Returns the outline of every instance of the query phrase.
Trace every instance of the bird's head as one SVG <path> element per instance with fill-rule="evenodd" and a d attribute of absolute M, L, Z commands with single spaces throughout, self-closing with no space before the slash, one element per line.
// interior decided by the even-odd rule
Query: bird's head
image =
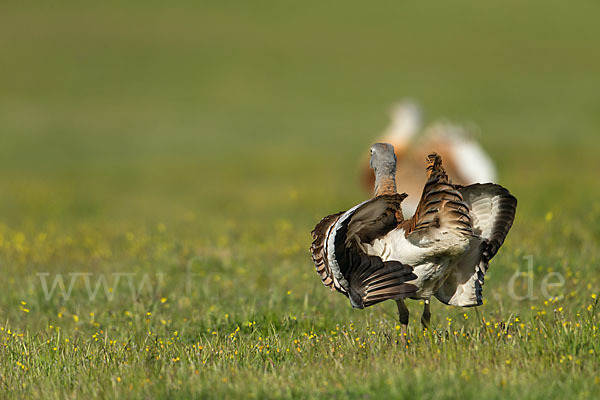
<path fill-rule="evenodd" d="M 371 153 L 370 164 L 371 168 L 375 171 L 376 175 L 379 172 L 389 174 L 395 174 L 396 170 L 396 157 L 393 145 L 386 143 L 377 143 L 372 145 L 370 149 Z"/>

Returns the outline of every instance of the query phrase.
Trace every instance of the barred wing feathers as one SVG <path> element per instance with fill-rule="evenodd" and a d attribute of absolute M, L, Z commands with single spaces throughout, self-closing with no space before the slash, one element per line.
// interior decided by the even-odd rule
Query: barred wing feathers
<path fill-rule="evenodd" d="M 428 177 L 418 206 L 414 216 L 404 224 L 406 235 L 412 242 L 430 243 L 441 246 L 443 241 L 448 245 L 453 246 L 447 233 L 453 233 L 450 239 L 465 239 L 473 235 L 471 215 L 461 192 L 450 181 L 442 165 L 441 157 L 435 153 L 428 155 L 428 165 L 427 169 Z"/>
<path fill-rule="evenodd" d="M 311 233 L 313 238 L 313 241 L 310 249 L 315 268 L 321 279 L 323 284 L 333 290 L 344 291 L 339 284 L 334 278 L 330 268 L 327 262 L 326 241 L 330 230 L 344 213 L 344 211 L 336 214 L 330 215 L 322 219 Z"/>

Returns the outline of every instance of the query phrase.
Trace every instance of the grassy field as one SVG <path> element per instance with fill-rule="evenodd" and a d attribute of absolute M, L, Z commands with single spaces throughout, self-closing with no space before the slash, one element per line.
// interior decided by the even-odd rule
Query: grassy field
<path fill-rule="evenodd" d="M 3 279 L 0 299 L 0 397 L 269 398 L 594 398 L 600 389 L 598 296 L 600 292 L 600 157 L 600 54 L 597 50 L 599 4 L 595 2 L 511 1 L 496 5 L 467 0 L 447 4 L 265 1 L 253 2 L 65 2 L 41 4 L 8 0 L 0 4 L 0 264 Z M 505 245 L 493 262 L 484 290 L 486 303 L 477 309 L 459 309 L 432 303 L 433 330 L 423 333 L 418 324 L 421 306 L 412 300 L 409 348 L 399 346 L 396 307 L 392 301 L 361 311 L 352 310 L 345 298 L 323 288 L 308 255 L 311 228 L 323 216 L 355 205 L 367 196 L 358 185 L 357 162 L 386 123 L 387 106 L 406 95 L 420 100 L 429 115 L 477 125 L 482 143 L 497 162 L 501 182 L 519 198 L 518 217 Z M 515 292 L 521 296 L 532 290 L 532 299 L 517 301 L 509 295 L 508 280 L 520 270 Z M 564 277 L 564 285 L 543 290 L 544 278 L 553 271 Z M 532 271 L 527 270 L 527 256 L 533 256 Z"/>

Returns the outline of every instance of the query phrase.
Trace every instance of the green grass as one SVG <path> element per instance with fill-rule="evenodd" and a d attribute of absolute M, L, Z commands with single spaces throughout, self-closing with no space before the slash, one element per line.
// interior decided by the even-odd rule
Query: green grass
<path fill-rule="evenodd" d="M 337 2 L 143 2 L 65 2 L 49 5 L 9 1 L 0 4 L 0 223 L 0 268 L 4 280 L 0 298 L 0 385 L 3 397 L 268 398 L 274 397 L 325 398 L 559 398 L 593 398 L 600 388 L 597 297 L 600 292 L 600 189 L 597 184 L 600 94 L 597 3 L 536 2 L 493 5 L 465 0 L 446 4 Z M 506 243 L 492 264 L 484 290 L 486 303 L 477 309 L 459 309 L 432 303 L 433 329 L 425 334 L 419 328 L 420 304 L 411 301 L 410 347 L 399 346 L 395 306 L 392 301 L 361 311 L 352 310 L 346 298 L 323 288 L 307 253 L 312 226 L 323 216 L 355 205 L 367 196 L 358 185 L 357 162 L 386 123 L 386 107 L 406 95 L 420 100 L 429 116 L 477 124 L 483 145 L 498 163 L 501 182 L 519 198 L 518 216 Z M 76 277 L 68 301 L 57 292 L 47 301 L 39 275 L 46 272 L 49 285 L 61 273 L 68 289 L 71 273 L 88 273 L 92 291 L 102 275 L 114 291 L 89 298 L 84 277 Z M 508 281 L 516 271 L 526 271 L 528 254 L 533 256 L 533 300 L 515 301 L 508 294 Z M 549 288 L 549 300 L 542 291 L 543 278 L 551 271 L 565 276 L 565 286 Z M 129 273 L 136 292 L 145 275 L 153 288 L 132 296 L 126 275 L 117 283 L 114 273 Z M 524 275 L 517 280 L 516 294 L 526 294 Z"/>

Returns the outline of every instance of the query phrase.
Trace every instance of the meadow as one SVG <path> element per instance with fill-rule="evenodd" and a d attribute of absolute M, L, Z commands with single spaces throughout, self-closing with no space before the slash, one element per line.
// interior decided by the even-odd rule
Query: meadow
<path fill-rule="evenodd" d="M 366 2 L 143 2 L 64 2 L 44 4 L 8 0 L 0 4 L 0 266 L 0 397 L 5 398 L 459 398 L 595 398 L 600 390 L 600 353 L 598 308 L 600 255 L 600 135 L 600 54 L 597 50 L 599 4 L 589 1 L 572 4 L 542 1 L 483 4 L 470 0 L 441 4 L 382 2 L 367 7 Z M 322 216 L 351 207 L 369 196 L 358 184 L 358 162 L 386 124 L 388 106 L 407 95 L 421 101 L 430 120 L 440 116 L 470 124 L 498 165 L 500 180 L 519 200 L 515 224 L 486 277 L 484 306 L 461 310 L 432 301 L 432 330 L 420 330 L 420 303 L 410 300 L 409 346 L 400 346 L 396 307 L 391 301 L 363 310 L 352 310 L 346 298 L 323 288 L 309 257 L 310 231 Z"/>

